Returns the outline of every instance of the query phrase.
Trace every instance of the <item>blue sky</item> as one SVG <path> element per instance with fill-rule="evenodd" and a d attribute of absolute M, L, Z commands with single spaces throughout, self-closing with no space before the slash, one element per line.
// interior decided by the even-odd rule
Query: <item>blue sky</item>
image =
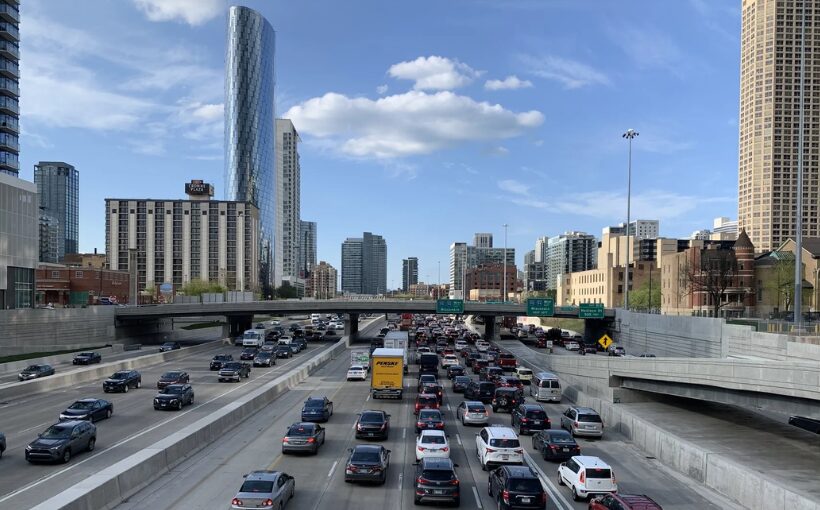
<path fill-rule="evenodd" d="M 368 231 L 385 236 L 388 247 L 388 287 L 401 285 L 401 258 L 418 256 L 420 280 L 436 282 L 440 260 L 442 282 L 448 279 L 449 244 L 472 239 L 473 232 L 494 232 L 496 246 L 503 246 L 504 223 L 509 224 L 508 246 L 516 248 L 519 265 L 537 237 L 576 229 L 599 235 L 603 227 L 626 220 L 627 145 L 620 135 L 630 127 L 640 132 L 633 145 L 632 218 L 661 220 L 661 235 L 686 237 L 721 215 L 736 218 L 740 5 L 736 0 L 639 1 L 625 2 L 560 0 L 260 1 L 243 3 L 263 13 L 276 30 L 277 117 L 290 116 L 301 135 L 302 219 L 318 222 L 318 256 L 340 269 L 341 241 Z M 37 160 L 62 160 L 76 165 L 81 175 L 80 250 L 104 249 L 104 197 L 182 198 L 184 181 L 199 177 L 215 184 L 218 198 L 223 198 L 223 74 L 227 2 L 220 0 L 85 0 L 81 2 L 26 0 L 21 7 L 21 177 L 31 180 Z"/>

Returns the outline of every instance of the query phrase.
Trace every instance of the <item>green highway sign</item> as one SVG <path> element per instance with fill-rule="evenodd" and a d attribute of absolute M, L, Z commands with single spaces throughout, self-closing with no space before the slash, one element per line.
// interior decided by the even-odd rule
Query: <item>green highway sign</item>
<path fill-rule="evenodd" d="M 539 316 L 550 317 L 554 315 L 554 300 L 545 298 L 531 298 L 527 300 L 527 316 Z"/>
<path fill-rule="evenodd" d="M 441 314 L 464 314 L 464 300 L 460 299 L 437 299 L 436 313 Z"/>
<path fill-rule="evenodd" d="M 604 308 L 603 303 L 580 303 L 578 317 L 584 319 L 589 319 L 604 318 Z"/>

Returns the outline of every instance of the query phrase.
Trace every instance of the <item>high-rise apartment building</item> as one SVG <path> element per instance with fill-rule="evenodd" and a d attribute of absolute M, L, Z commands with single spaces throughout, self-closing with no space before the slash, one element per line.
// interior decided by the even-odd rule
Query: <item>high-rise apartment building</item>
<path fill-rule="evenodd" d="M 581 232 L 568 232 L 562 235 L 551 237 L 548 242 L 545 272 L 546 289 L 556 289 L 558 276 L 564 274 L 585 271 L 596 267 L 597 240 L 594 236 Z"/>
<path fill-rule="evenodd" d="M 310 287 L 312 290 L 312 297 L 319 299 L 331 299 L 335 297 L 337 292 L 337 270 L 325 261 L 321 261 L 318 265 L 315 266 L 310 276 L 311 282 Z"/>
<path fill-rule="evenodd" d="M 57 246 L 52 246 L 53 241 L 50 236 L 46 238 L 41 238 L 40 242 L 44 244 L 40 250 L 42 262 L 56 263 L 62 261 L 66 254 L 74 254 L 79 252 L 79 234 L 78 230 L 79 216 L 79 171 L 72 165 L 62 162 L 39 162 L 34 168 L 34 181 L 38 188 L 41 224 L 45 221 L 49 228 L 57 228 Z"/>
<path fill-rule="evenodd" d="M 346 293 L 374 295 L 384 294 L 386 290 L 386 265 L 387 252 L 386 243 L 381 236 L 365 232 L 361 238 L 347 238 L 342 245 L 342 291 Z"/>
<path fill-rule="evenodd" d="M 635 220 L 630 222 L 628 231 L 630 236 L 638 240 L 643 239 L 655 239 L 659 237 L 659 220 Z M 620 223 L 619 225 L 606 227 L 602 230 L 604 234 L 614 235 L 626 235 L 627 230 L 624 223 Z"/>
<path fill-rule="evenodd" d="M 795 236 L 797 185 L 802 11 L 805 4 L 806 26 L 805 52 L 803 193 L 802 230 L 804 236 L 820 237 L 820 216 L 817 208 L 819 171 L 815 145 L 820 134 L 820 110 L 815 95 L 817 75 L 820 70 L 820 28 L 815 20 L 820 11 L 820 0 L 742 0 L 742 11 L 739 140 L 738 205 L 738 228 L 746 231 L 757 251 L 769 251 L 777 248 L 786 240 Z"/>
<path fill-rule="evenodd" d="M 55 263 L 60 260 L 61 241 L 59 223 L 56 218 L 46 215 L 41 211 L 39 219 L 39 262 Z"/>
<path fill-rule="evenodd" d="M 418 257 L 411 257 L 402 260 L 402 292 L 408 292 L 410 286 L 418 283 Z"/>
<path fill-rule="evenodd" d="M 274 91 L 275 79 L 274 68 L 275 34 L 271 25 L 262 15 L 252 9 L 241 6 L 233 6 L 229 8 L 227 33 L 225 96 L 225 198 L 230 201 L 252 203 L 259 211 L 259 253 L 257 257 L 260 282 L 264 296 L 273 295 L 274 277 L 275 207 L 274 153 L 275 135 Z"/>
<path fill-rule="evenodd" d="M 19 80 L 20 76 L 19 65 L 20 52 L 19 47 L 19 0 L 0 0 L 0 173 L 17 176 L 19 172 L 19 88 Z"/>
<path fill-rule="evenodd" d="M 493 237 L 492 233 L 475 233 L 473 245 L 478 248 L 493 248 Z"/>
<path fill-rule="evenodd" d="M 38 265 L 38 226 L 39 214 L 37 188 L 35 184 L 4 173 L 0 173 L 0 236 L 0 309 L 33 307 L 35 300 L 35 271 Z"/>
<path fill-rule="evenodd" d="M 299 275 L 303 278 L 307 278 L 315 265 L 317 260 L 317 222 L 300 221 L 299 240 L 298 239 L 299 253 L 298 269 Z"/>
<path fill-rule="evenodd" d="M 276 163 L 275 182 L 275 203 L 276 211 L 275 216 L 276 224 L 274 252 L 276 285 L 280 286 L 284 278 L 299 276 L 300 210 L 300 168 L 298 148 L 299 136 L 290 119 L 275 119 L 275 159 Z"/>
<path fill-rule="evenodd" d="M 474 242 L 479 242 L 486 246 L 470 246 L 463 242 L 456 242 L 450 245 L 450 262 L 449 266 L 450 274 L 449 294 L 451 298 L 460 298 L 468 295 L 469 288 L 464 288 L 463 282 L 467 282 L 465 275 L 466 271 L 479 265 L 504 264 L 505 252 L 506 252 L 506 266 L 515 266 L 515 248 L 492 248 L 492 234 L 476 233 L 474 237 Z"/>
<path fill-rule="evenodd" d="M 546 261 L 548 242 L 548 236 L 543 236 L 538 238 L 537 238 L 533 252 L 533 262 L 537 262 L 542 263 Z"/>

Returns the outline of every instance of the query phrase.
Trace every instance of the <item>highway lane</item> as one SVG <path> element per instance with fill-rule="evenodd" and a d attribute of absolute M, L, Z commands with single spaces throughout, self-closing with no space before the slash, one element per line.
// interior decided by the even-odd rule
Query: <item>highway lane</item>
<path fill-rule="evenodd" d="M 242 348 L 216 344 L 209 351 L 197 353 L 179 360 L 142 369 L 143 388 L 126 393 L 103 393 L 101 380 L 53 392 L 37 394 L 20 401 L 12 401 L 0 409 L 0 431 L 5 431 L 9 448 L 0 463 L 0 508 L 29 508 L 94 473 L 154 443 L 172 431 L 176 431 L 293 368 L 330 343 L 309 344 L 309 349 L 289 359 L 279 360 L 274 368 L 253 368 L 250 378 L 237 384 L 217 382 L 216 371 L 209 371 L 208 362 L 215 353 L 232 353 L 236 359 Z M 114 417 L 98 422 L 97 447 L 93 453 L 81 453 L 67 465 L 30 465 L 24 459 L 23 450 L 26 444 L 49 425 L 57 421 L 58 414 L 77 398 L 100 397 L 114 402 Z M 172 369 L 181 369 L 189 372 L 196 396 L 195 405 L 186 407 L 182 412 L 153 410 L 152 400 L 156 392 L 156 381 L 163 372 Z"/>

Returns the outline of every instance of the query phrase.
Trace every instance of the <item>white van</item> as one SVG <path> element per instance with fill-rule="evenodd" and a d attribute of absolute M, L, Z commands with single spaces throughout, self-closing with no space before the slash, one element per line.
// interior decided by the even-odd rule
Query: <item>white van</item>
<path fill-rule="evenodd" d="M 278 345 L 286 345 L 290 346 L 292 342 L 292 338 L 290 337 L 284 336 L 286 337 L 280 337 L 278 340 Z"/>
<path fill-rule="evenodd" d="M 310 317 L 311 321 L 317 321 L 321 319 L 321 317 L 319 313 L 312 313 Z"/>
<path fill-rule="evenodd" d="M 561 384 L 557 375 L 551 372 L 540 372 L 532 376 L 530 387 L 530 395 L 534 397 L 536 401 L 545 401 L 560 402 L 562 394 Z"/>

